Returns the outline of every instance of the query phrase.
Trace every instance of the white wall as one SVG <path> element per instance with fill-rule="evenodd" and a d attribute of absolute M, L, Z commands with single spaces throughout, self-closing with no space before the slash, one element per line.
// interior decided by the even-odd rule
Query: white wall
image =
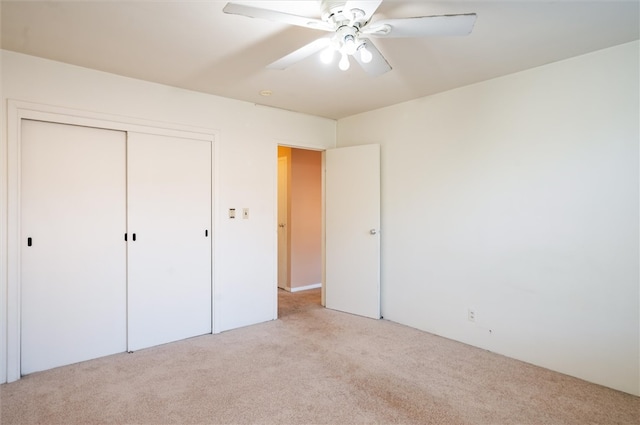
<path fill-rule="evenodd" d="M 640 394 L 639 371 L 639 146 L 639 42 L 634 42 L 527 71 L 348 118 L 338 121 L 338 147 L 380 142 L 382 167 L 382 310 L 385 318 L 637 395 Z M 476 323 L 467 320 L 468 307 L 476 310 Z"/>
<path fill-rule="evenodd" d="M 1 114 L 2 130 L 0 148 L 0 197 L 2 204 L 0 211 L 0 306 L 0 383 L 6 380 L 6 338 L 7 242 L 7 208 L 12 209 L 16 205 L 7 205 L 7 99 L 11 99 L 148 120 L 160 123 L 171 123 L 215 130 L 217 134 L 215 158 L 214 231 L 215 331 L 222 331 L 276 318 L 276 267 L 277 239 L 276 212 L 277 144 L 323 149 L 335 146 L 335 121 L 241 102 L 122 77 L 1 50 Z M 230 207 L 250 209 L 250 220 L 228 220 L 226 212 Z"/>

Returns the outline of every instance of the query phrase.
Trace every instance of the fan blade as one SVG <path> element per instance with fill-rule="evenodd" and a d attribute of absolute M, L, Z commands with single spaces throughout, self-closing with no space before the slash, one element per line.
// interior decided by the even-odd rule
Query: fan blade
<path fill-rule="evenodd" d="M 470 34 L 473 29 L 477 16 L 474 12 L 469 14 L 447 15 L 392 19 L 385 19 L 374 22 L 366 26 L 360 31 L 363 33 L 373 37 L 386 38 L 416 37 L 439 36 L 462 36 Z"/>
<path fill-rule="evenodd" d="M 352 56 L 360 65 L 366 73 L 372 76 L 378 76 L 384 74 L 392 69 L 384 57 L 376 47 L 369 39 L 361 38 L 361 40 L 365 42 L 365 46 L 368 51 L 372 54 L 372 60 L 368 63 L 364 63 L 361 58 L 361 57 L 358 51 Z"/>
<path fill-rule="evenodd" d="M 223 9 L 224 13 L 244 16 L 252 18 L 258 18 L 288 24 L 327 31 L 334 31 L 333 27 L 327 23 L 319 19 L 300 16 L 272 10 L 234 3 L 227 3 Z"/>
<path fill-rule="evenodd" d="M 331 39 L 327 37 L 323 37 L 314 41 L 268 65 L 267 68 L 272 69 L 283 70 L 292 65 L 325 48 L 330 45 Z"/>
<path fill-rule="evenodd" d="M 382 2 L 382 0 L 350 0 L 343 6 L 343 10 L 348 11 L 356 9 L 362 10 L 364 12 L 364 16 L 362 17 L 362 21 L 367 21 L 375 12 Z"/>

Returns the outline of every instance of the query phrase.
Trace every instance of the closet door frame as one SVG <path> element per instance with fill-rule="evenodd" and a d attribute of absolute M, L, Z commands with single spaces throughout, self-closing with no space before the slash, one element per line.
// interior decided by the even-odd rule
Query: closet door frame
<path fill-rule="evenodd" d="M 6 228 L 0 228 L 4 235 L 0 235 L 2 241 L 6 240 L 7 256 L 0 256 L 0 261 L 7 257 L 6 274 L 0 277 L 0 305 L 6 306 L 6 324 L 4 317 L 0 317 L 0 382 L 12 382 L 20 379 L 21 315 L 21 278 L 20 274 L 21 254 L 20 193 L 21 153 L 21 124 L 23 119 L 35 120 L 130 132 L 136 132 L 208 141 L 212 143 L 211 156 L 212 177 L 211 188 L 212 211 L 211 226 L 211 274 L 212 293 L 211 329 L 217 334 L 216 324 L 214 264 L 218 217 L 216 213 L 217 173 L 219 169 L 216 162 L 217 140 L 219 134 L 216 130 L 151 121 L 130 117 L 65 108 L 9 99 L 7 106 L 7 151 L 6 155 L 7 173 L 7 193 Z M 6 370 L 1 366 L 6 365 Z"/>

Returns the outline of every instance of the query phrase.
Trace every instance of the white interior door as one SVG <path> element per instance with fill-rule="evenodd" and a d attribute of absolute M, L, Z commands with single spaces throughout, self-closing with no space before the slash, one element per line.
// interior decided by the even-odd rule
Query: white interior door
<path fill-rule="evenodd" d="M 288 161 L 286 157 L 279 157 L 278 160 L 278 247 L 278 288 L 286 289 L 290 286 L 289 281 L 289 264 L 288 227 Z"/>
<path fill-rule="evenodd" d="M 330 150 L 325 151 L 325 224 L 326 234 L 325 251 L 326 307 L 333 309 L 376 319 L 380 318 L 380 162 L 379 145 L 364 145 Z"/>
<path fill-rule="evenodd" d="M 128 144 L 128 349 L 135 350 L 212 332 L 211 259 L 211 142 L 129 132 Z"/>
<path fill-rule="evenodd" d="M 21 130 L 21 375 L 125 351 L 126 347 L 126 247 L 123 237 L 126 226 L 125 168 L 126 136 L 124 132 L 44 122 L 23 120 Z"/>

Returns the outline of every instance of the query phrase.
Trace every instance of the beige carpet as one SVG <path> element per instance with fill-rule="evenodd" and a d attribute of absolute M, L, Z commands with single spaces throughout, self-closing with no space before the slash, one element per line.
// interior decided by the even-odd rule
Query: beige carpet
<path fill-rule="evenodd" d="M 280 320 L 215 335 L 208 335 L 128 354 L 121 354 L 30 375 L 17 382 L 0 386 L 1 425 L 21 424 L 336 424 L 640 424 L 640 398 L 632 396 L 383 320 L 375 321 L 324 309 L 319 304 L 319 290 L 293 294 L 283 292 L 280 297 Z"/>

